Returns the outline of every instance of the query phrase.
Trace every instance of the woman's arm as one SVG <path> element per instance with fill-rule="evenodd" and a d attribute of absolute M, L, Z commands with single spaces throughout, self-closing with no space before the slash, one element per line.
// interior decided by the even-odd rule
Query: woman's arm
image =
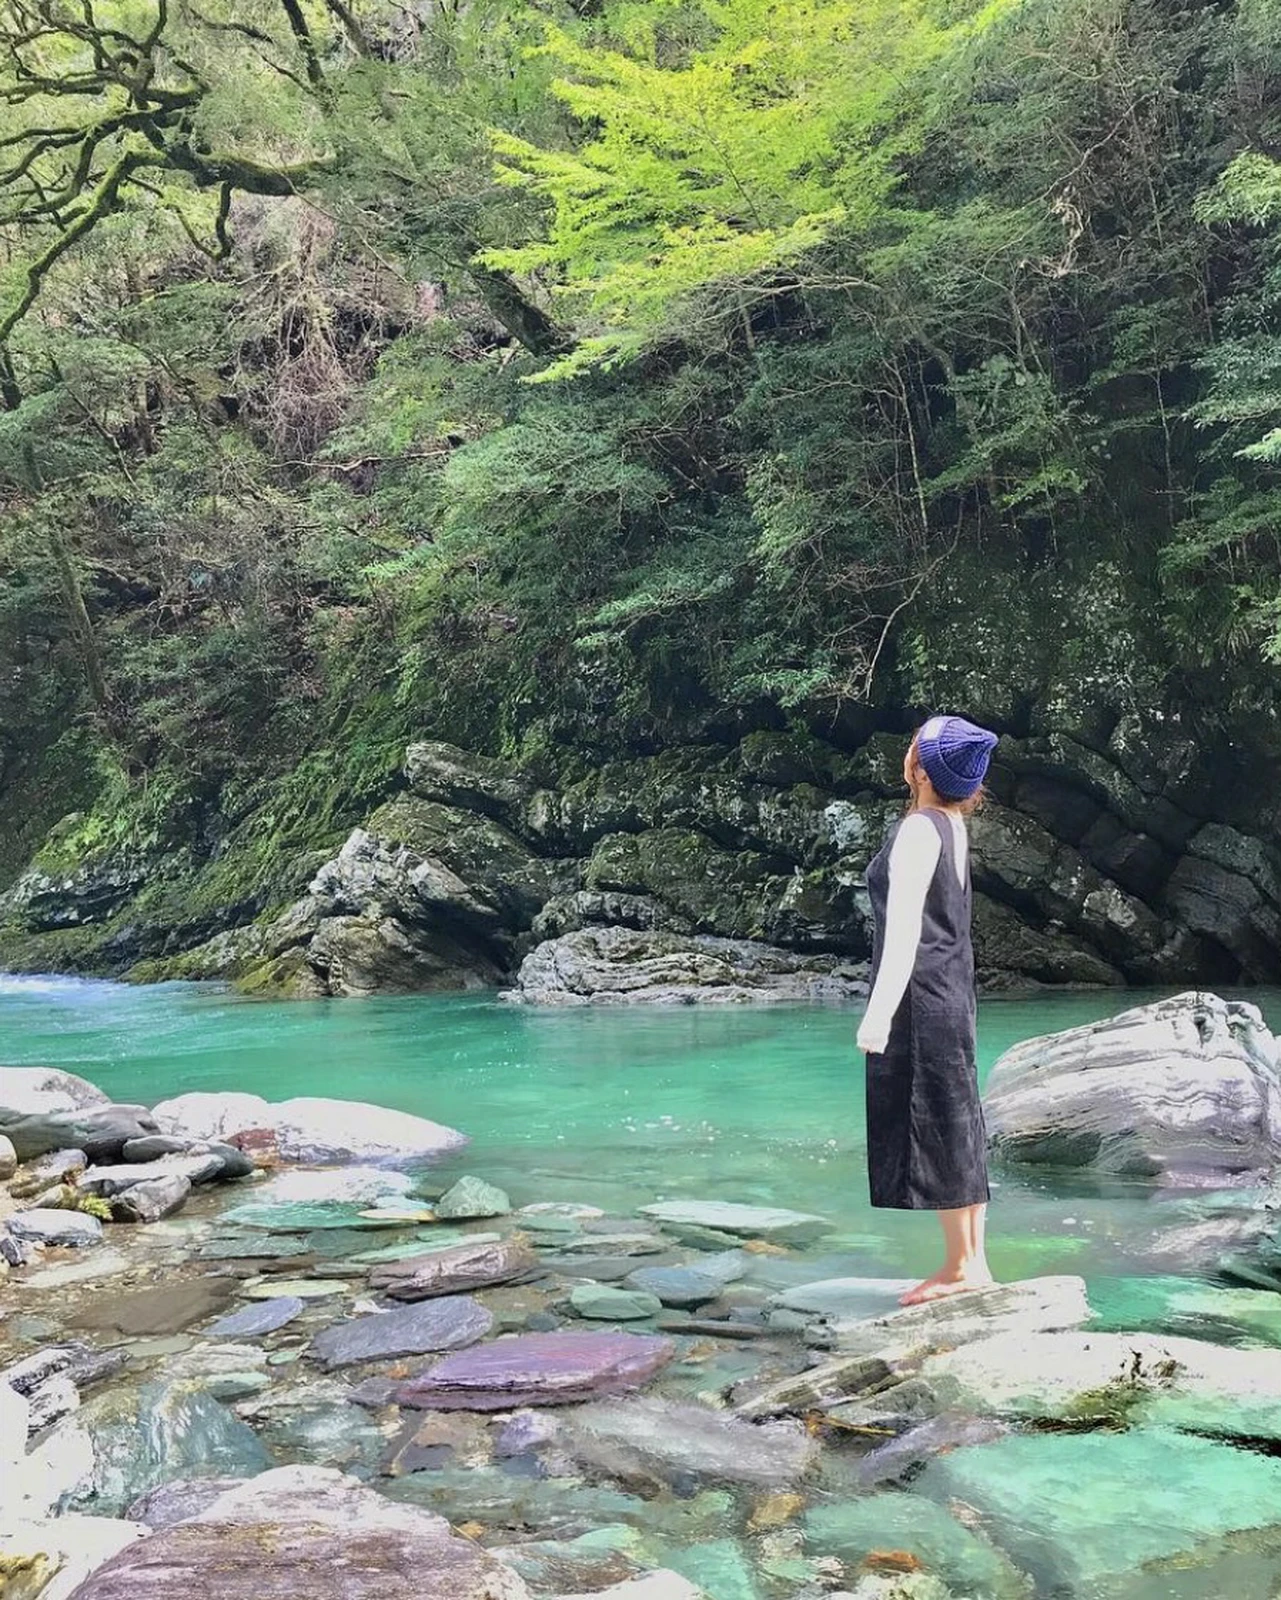
<path fill-rule="evenodd" d="M 920 939 L 926 895 L 942 851 L 938 833 L 927 817 L 918 813 L 907 816 L 899 829 L 890 853 L 886 921 L 881 959 L 873 989 L 857 1037 L 858 1048 L 872 1055 L 885 1052 L 892 1022 L 910 980 Z"/>

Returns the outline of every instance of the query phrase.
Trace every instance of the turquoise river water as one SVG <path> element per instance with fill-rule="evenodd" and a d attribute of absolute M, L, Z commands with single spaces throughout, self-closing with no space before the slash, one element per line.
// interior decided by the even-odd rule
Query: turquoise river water
<path fill-rule="evenodd" d="M 365 1100 L 430 1117 L 467 1132 L 473 1144 L 453 1163 L 506 1186 L 517 1205 L 538 1200 L 580 1200 L 624 1213 L 659 1197 L 715 1198 L 817 1211 L 837 1222 L 835 1269 L 845 1274 L 902 1276 L 933 1269 L 936 1240 L 931 1218 L 871 1210 L 866 1194 L 862 1062 L 853 1043 L 858 1011 L 843 1007 L 673 1008 L 535 1010 L 484 998 L 415 997 L 316 1003 L 250 1001 L 210 986 L 171 984 L 142 989 L 66 978 L 0 977 L 0 1062 L 53 1065 L 78 1072 L 121 1101 L 149 1103 L 190 1090 L 249 1090 L 275 1101 L 304 1093 Z M 1137 1184 L 1073 1183 L 1064 1177 L 995 1175 L 989 1229 L 992 1266 L 1000 1278 L 1067 1271 L 1104 1279 L 1144 1270 L 1153 1238 L 1177 1219 L 1179 1200 Z M 980 1073 L 1017 1041 L 1105 1016 L 1154 995 L 1092 993 L 983 1001 L 979 1018 Z M 1275 1026 L 1281 1022 L 1281 993 L 1253 994 Z"/>

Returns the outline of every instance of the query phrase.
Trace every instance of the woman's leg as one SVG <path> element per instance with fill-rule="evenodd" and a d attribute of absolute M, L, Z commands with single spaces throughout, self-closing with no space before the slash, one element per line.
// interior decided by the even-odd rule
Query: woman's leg
<path fill-rule="evenodd" d="M 902 1305 L 912 1305 L 989 1284 L 993 1281 L 985 1256 L 986 1204 L 938 1212 L 945 1240 L 945 1263 L 941 1270 L 900 1297 Z"/>

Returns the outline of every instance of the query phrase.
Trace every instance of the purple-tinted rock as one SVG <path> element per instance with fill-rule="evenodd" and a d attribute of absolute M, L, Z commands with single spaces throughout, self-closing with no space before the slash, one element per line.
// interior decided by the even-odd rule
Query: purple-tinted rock
<path fill-rule="evenodd" d="M 154 1530 L 162 1529 L 201 1514 L 223 1494 L 237 1487 L 244 1480 L 226 1477 L 179 1480 L 164 1484 L 145 1493 L 129 1507 L 125 1514 L 127 1520 L 144 1524 Z"/>
<path fill-rule="evenodd" d="M 425 1353 L 459 1349 L 484 1337 L 493 1328 L 493 1314 L 471 1297 L 461 1296 L 437 1299 L 352 1319 L 325 1329 L 313 1341 L 308 1352 L 312 1359 L 329 1368 Z"/>
<path fill-rule="evenodd" d="M 304 1311 L 304 1300 L 295 1296 L 281 1296 L 246 1306 L 222 1318 L 206 1330 L 206 1338 L 247 1338 L 264 1336 L 276 1331 L 296 1319 Z"/>
<path fill-rule="evenodd" d="M 398 1404 L 425 1409 L 499 1410 L 523 1406 L 568 1404 L 639 1388 L 673 1357 L 675 1346 L 670 1339 L 611 1331 L 582 1333 L 566 1332 L 521 1335 L 448 1356 L 426 1372 L 402 1385 L 397 1394 Z"/>
<path fill-rule="evenodd" d="M 455 1294 L 506 1283 L 538 1267 L 538 1259 L 525 1236 L 514 1234 L 504 1239 L 478 1244 L 469 1244 L 377 1265 L 370 1275 L 370 1286 L 398 1300 L 412 1301 Z"/>
<path fill-rule="evenodd" d="M 495 1455 L 502 1459 L 525 1454 L 552 1442 L 559 1432 L 559 1424 L 553 1417 L 527 1410 L 517 1412 L 501 1427 L 494 1446 Z"/>

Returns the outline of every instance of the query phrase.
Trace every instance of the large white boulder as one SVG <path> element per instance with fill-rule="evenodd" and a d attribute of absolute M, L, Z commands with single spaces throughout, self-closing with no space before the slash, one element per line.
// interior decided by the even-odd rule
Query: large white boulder
<path fill-rule="evenodd" d="M 1209 1181 L 1269 1170 L 1281 1159 L 1281 1051 L 1256 1006 L 1191 991 L 1096 1023 L 1024 1042 L 1004 1054 L 992 1070 L 985 1089 L 984 1108 L 993 1152 L 1011 1161 L 1179 1181 Z"/>
<path fill-rule="evenodd" d="M 251 1129 L 271 1129 L 275 1134 L 279 1154 L 286 1160 L 309 1164 L 354 1163 L 410 1165 L 434 1159 L 467 1144 L 467 1137 L 456 1130 L 411 1114 L 360 1102 L 318 1097 L 302 1097 L 275 1104 L 255 1095 L 191 1093 L 160 1103 L 152 1114 L 164 1132 L 196 1139 L 225 1141 Z"/>
<path fill-rule="evenodd" d="M 58 1069 L 45 1067 L 0 1067 L 0 1107 L 19 1115 L 30 1116 L 67 1112 L 110 1104 L 109 1097 L 86 1080 Z"/>

